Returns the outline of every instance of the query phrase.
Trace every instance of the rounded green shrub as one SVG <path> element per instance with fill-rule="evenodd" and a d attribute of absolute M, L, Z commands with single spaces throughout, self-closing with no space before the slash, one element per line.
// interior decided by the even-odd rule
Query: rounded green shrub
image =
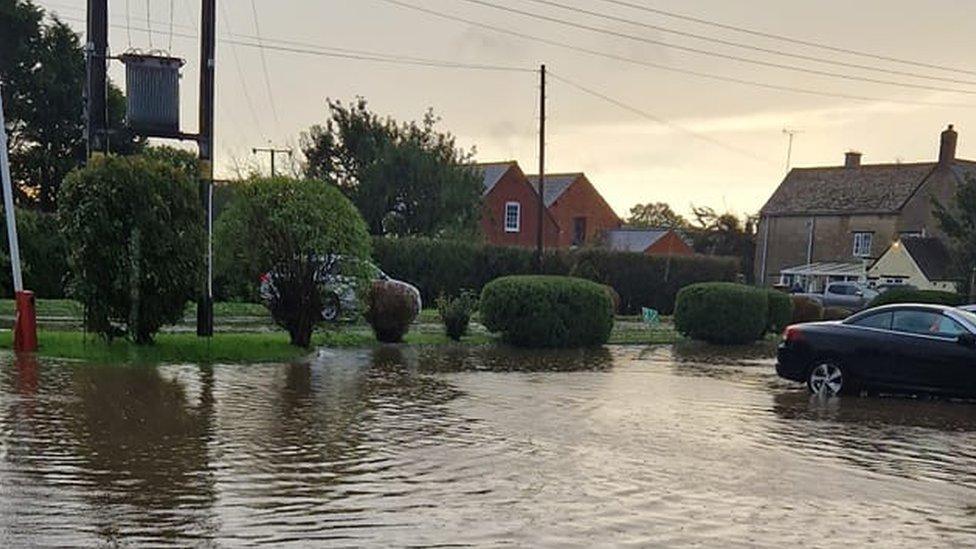
<path fill-rule="evenodd" d="M 200 293 L 205 245 L 204 220 L 196 182 L 180 170 L 164 162 L 138 157 L 109 157 L 94 160 L 66 178 L 59 195 L 59 222 L 66 242 L 71 273 L 70 294 L 84 304 L 88 328 L 108 338 L 122 330 L 138 344 L 150 343 L 161 326 L 175 323 L 182 319 L 186 302 Z"/>
<path fill-rule="evenodd" d="M 762 339 L 769 325 L 768 318 L 768 296 L 766 291 L 740 284 L 720 282 L 694 284 L 681 289 L 677 296 L 674 315 L 675 326 L 679 333 L 691 338 L 719 344 L 743 344 Z"/>
<path fill-rule="evenodd" d="M 870 302 L 869 307 L 876 307 L 882 305 L 900 303 L 914 303 L 939 304 L 953 306 L 961 305 L 965 303 L 965 298 L 958 293 L 934 290 L 922 290 L 906 288 L 905 289 L 895 288 L 884 292 L 879 295 Z"/>
<path fill-rule="evenodd" d="M 366 305 L 365 318 L 372 328 L 377 339 L 384 343 L 397 343 L 401 341 L 420 312 L 420 295 L 413 287 L 403 282 L 392 280 L 378 280 L 373 282 L 366 298 Z"/>
<path fill-rule="evenodd" d="M 775 333 L 781 332 L 792 322 L 794 305 L 790 295 L 776 290 L 767 290 L 768 308 L 768 328 L 770 332 Z"/>
<path fill-rule="evenodd" d="M 824 313 L 824 308 L 820 303 L 808 297 L 800 296 L 792 296 L 793 308 L 793 314 L 791 323 L 795 324 L 819 321 L 823 319 Z"/>
<path fill-rule="evenodd" d="M 843 320 L 852 315 L 854 313 L 849 309 L 841 307 L 826 307 L 823 311 L 823 320 Z"/>
<path fill-rule="evenodd" d="M 602 345 L 608 341 L 613 324 L 612 300 L 602 285 L 578 278 L 555 276 L 509 276 L 494 280 L 484 287 L 480 302 L 482 321 L 490 331 L 500 333 L 506 342 L 523 347 L 581 347 Z"/>

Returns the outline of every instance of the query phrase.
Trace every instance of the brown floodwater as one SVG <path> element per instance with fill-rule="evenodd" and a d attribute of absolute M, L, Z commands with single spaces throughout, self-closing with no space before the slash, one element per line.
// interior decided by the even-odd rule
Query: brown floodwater
<path fill-rule="evenodd" d="M 811 399 L 802 387 L 776 379 L 768 348 L 719 352 L 700 346 L 611 347 L 598 351 L 526 352 L 492 348 L 380 348 L 375 350 L 323 351 L 309 361 L 294 364 L 230 365 L 104 366 L 0 356 L 0 546 L 377 546 L 476 546 L 591 547 L 595 546 L 820 547 L 973 546 L 976 542 L 976 404 L 903 398 Z"/>

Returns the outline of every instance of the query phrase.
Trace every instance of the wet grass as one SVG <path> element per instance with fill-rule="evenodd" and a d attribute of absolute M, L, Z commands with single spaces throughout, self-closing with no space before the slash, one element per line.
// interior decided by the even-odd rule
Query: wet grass
<path fill-rule="evenodd" d="M 299 358 L 308 354 L 308 350 L 294 347 L 289 344 L 287 334 L 281 332 L 259 333 L 228 333 L 217 334 L 212 338 L 199 338 L 193 333 L 160 333 L 152 345 L 138 346 L 125 339 L 117 339 L 109 343 L 96 336 L 78 331 L 41 330 L 38 335 L 39 345 L 38 356 L 86 360 L 93 362 L 162 363 L 271 362 L 286 361 Z M 0 337 L 0 349 L 12 349 L 12 332 L 1 332 Z"/>

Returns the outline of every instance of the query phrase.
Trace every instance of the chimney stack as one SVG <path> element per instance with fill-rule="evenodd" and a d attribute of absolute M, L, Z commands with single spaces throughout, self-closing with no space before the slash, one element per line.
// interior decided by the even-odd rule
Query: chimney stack
<path fill-rule="evenodd" d="M 956 151 L 958 134 L 953 128 L 953 124 L 950 124 L 945 131 L 942 132 L 939 156 L 939 165 L 949 165 L 953 163 L 956 157 Z"/>
<path fill-rule="evenodd" d="M 850 169 L 855 169 L 860 167 L 861 161 L 862 153 L 854 151 L 849 151 L 845 153 L 845 168 Z"/>

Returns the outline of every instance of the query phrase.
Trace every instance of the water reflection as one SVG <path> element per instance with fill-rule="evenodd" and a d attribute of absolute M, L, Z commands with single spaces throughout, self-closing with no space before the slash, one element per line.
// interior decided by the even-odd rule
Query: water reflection
<path fill-rule="evenodd" d="M 750 348 L 722 355 L 713 348 L 691 346 L 534 352 L 500 347 L 383 347 L 372 350 L 324 350 L 307 361 L 267 365 L 111 367 L 29 359 L 0 363 L 0 546 L 176 545 L 365 546 L 509 545 L 524 546 L 662 545 L 747 546 L 811 545 L 804 534 L 828 524 L 836 539 L 855 546 L 877 544 L 881 538 L 923 546 L 963 543 L 976 535 L 976 415 L 971 404 L 891 399 L 815 399 L 775 377 L 768 351 Z"/>
<path fill-rule="evenodd" d="M 772 409 L 779 421 L 771 423 L 770 439 L 810 456 L 844 460 L 866 470 L 905 478 L 942 480 L 976 489 L 976 407 L 969 403 L 874 397 L 821 398 L 802 391 L 790 391 L 774 394 Z"/>

